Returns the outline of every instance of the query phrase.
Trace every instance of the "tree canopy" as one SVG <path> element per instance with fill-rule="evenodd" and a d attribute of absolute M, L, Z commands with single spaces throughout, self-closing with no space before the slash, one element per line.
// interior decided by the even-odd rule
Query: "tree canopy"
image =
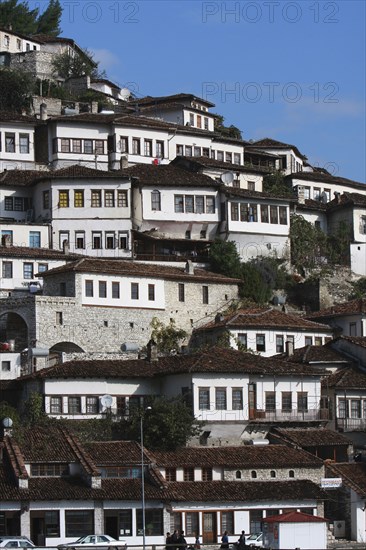
<path fill-rule="evenodd" d="M 210 267 L 212 271 L 234 278 L 241 278 L 241 262 L 239 254 L 238 254 L 235 242 L 231 241 L 224 241 L 220 239 L 216 239 L 212 244 L 209 250 L 209 257 Z"/>
<path fill-rule="evenodd" d="M 0 2 L 0 27 L 12 29 L 15 32 L 27 35 L 41 34 L 45 34 L 53 36 L 58 36 L 61 32 L 60 24 L 62 13 L 62 8 L 60 0 L 49 0 L 48 8 L 40 15 L 39 8 L 31 9 L 26 1 L 12 0 L 4 0 Z"/>
<path fill-rule="evenodd" d="M 67 79 L 73 77 L 91 76 L 93 78 L 101 78 L 105 76 L 104 71 L 99 71 L 98 66 L 100 64 L 93 59 L 93 54 L 85 48 L 82 54 L 76 54 L 71 57 L 67 51 L 54 57 L 52 64 L 54 73 L 62 78 Z"/>
<path fill-rule="evenodd" d="M 215 121 L 214 125 L 215 127 L 215 131 L 222 135 L 222 136 L 229 137 L 237 139 L 242 139 L 242 135 L 240 129 L 233 125 L 231 125 L 228 127 L 224 125 L 224 117 L 220 115 L 215 115 Z"/>
<path fill-rule="evenodd" d="M 15 70 L 3 67 L 0 67 L 0 88 L 1 92 L 0 97 L 0 111 L 6 111 L 20 113 L 24 111 L 28 111 L 30 107 L 35 84 L 35 80 L 31 74 L 20 70 Z"/>
<path fill-rule="evenodd" d="M 180 350 L 182 340 L 187 337 L 187 332 L 176 327 L 174 320 L 171 320 L 169 324 L 166 327 L 158 318 L 154 317 L 151 322 L 152 331 L 151 338 L 156 344 L 159 353 L 166 354 L 178 353 Z"/>

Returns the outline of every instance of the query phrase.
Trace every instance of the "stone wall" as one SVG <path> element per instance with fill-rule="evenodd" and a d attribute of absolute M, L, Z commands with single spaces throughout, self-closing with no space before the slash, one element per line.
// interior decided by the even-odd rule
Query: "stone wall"
<path fill-rule="evenodd" d="M 241 473 L 241 481 L 249 481 L 253 482 L 251 475 L 253 469 L 256 473 L 258 477 L 254 478 L 258 481 L 288 481 L 293 479 L 297 480 L 302 479 L 306 479 L 318 484 L 319 484 L 322 477 L 324 477 L 324 467 L 314 468 L 298 468 L 294 467 L 282 468 L 278 468 L 274 467 L 269 469 L 265 468 L 253 468 L 252 470 L 242 469 L 239 468 L 234 470 L 225 470 L 224 475 L 224 479 L 228 481 L 238 481 L 236 477 L 236 473 L 238 469 Z M 294 478 L 289 478 L 289 471 L 294 470 Z M 271 477 L 271 471 L 275 471 L 277 477 L 273 478 Z"/>

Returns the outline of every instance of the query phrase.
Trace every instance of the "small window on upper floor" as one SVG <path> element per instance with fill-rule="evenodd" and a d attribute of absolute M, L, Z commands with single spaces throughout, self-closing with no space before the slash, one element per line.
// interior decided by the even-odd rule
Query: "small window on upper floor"
<path fill-rule="evenodd" d="M 257 477 L 257 473 L 254 469 L 252 472 L 251 470 L 251 477 L 252 479 L 256 479 Z"/>
<path fill-rule="evenodd" d="M 242 478 L 242 474 L 240 470 L 238 470 L 235 475 L 236 479 L 240 479 Z"/>

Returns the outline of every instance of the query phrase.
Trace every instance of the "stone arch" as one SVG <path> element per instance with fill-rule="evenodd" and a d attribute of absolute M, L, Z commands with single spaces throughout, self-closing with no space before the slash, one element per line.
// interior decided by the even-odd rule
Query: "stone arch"
<path fill-rule="evenodd" d="M 8 311 L 0 314 L 0 342 L 8 342 L 14 339 L 14 352 L 21 352 L 24 348 L 28 347 L 28 327 L 27 323 L 23 317 L 14 311 Z"/>
<path fill-rule="evenodd" d="M 84 351 L 81 347 L 74 343 L 72 342 L 67 341 L 63 342 L 59 342 L 50 348 L 50 352 L 60 353 L 64 352 L 65 353 L 84 353 Z"/>

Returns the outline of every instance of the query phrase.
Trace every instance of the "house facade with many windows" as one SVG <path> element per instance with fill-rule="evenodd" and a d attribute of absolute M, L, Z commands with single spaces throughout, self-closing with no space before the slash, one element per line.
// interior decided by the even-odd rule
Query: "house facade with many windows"
<path fill-rule="evenodd" d="M 7 170 L 19 169 L 22 170 L 31 170 L 36 168 L 35 163 L 35 129 L 37 122 L 35 118 L 27 115 L 23 115 L 5 112 L 0 112 L 0 172 Z"/>

